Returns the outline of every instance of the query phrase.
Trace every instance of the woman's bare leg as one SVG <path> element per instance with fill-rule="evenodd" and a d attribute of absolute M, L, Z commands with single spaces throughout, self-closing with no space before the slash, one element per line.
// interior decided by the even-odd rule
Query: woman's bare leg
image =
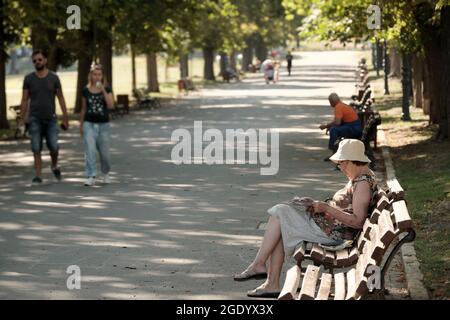
<path fill-rule="evenodd" d="M 266 281 L 267 285 L 266 288 L 270 291 L 280 291 L 280 278 L 285 257 L 285 254 L 281 238 L 272 253 L 269 263 L 269 268 L 268 277 Z"/>
<path fill-rule="evenodd" d="M 280 292 L 280 279 L 282 268 L 284 262 L 285 256 L 282 239 L 281 238 L 272 253 L 269 260 L 269 265 L 268 276 L 266 280 L 262 285 L 257 288 L 262 289 L 268 292 Z"/>
<path fill-rule="evenodd" d="M 247 269 L 258 272 L 266 272 L 266 263 L 279 243 L 281 239 L 281 231 L 280 222 L 278 218 L 270 216 L 261 246 L 254 260 Z"/>

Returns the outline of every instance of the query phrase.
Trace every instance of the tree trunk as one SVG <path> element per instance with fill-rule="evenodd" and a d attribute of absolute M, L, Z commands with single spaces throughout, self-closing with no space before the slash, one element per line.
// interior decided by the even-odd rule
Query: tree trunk
<path fill-rule="evenodd" d="M 231 69 L 235 70 L 236 72 L 237 70 L 236 53 L 236 51 L 232 51 L 231 55 L 230 56 L 230 65 Z"/>
<path fill-rule="evenodd" d="M 430 88 L 431 78 L 429 73 L 427 64 L 425 62 L 423 65 L 424 78 L 423 76 L 423 104 L 422 102 L 423 107 L 423 111 L 425 115 L 430 115 L 431 101 L 430 92 Z"/>
<path fill-rule="evenodd" d="M 204 79 L 206 80 L 210 80 L 215 81 L 214 66 L 214 50 L 213 48 L 209 48 L 205 47 L 207 48 L 203 48 L 204 64 Z"/>
<path fill-rule="evenodd" d="M 180 57 L 180 77 L 181 79 L 189 77 L 189 55 L 187 54 L 182 54 Z"/>
<path fill-rule="evenodd" d="M 402 89 L 403 93 L 402 108 L 402 115 L 401 119 L 405 121 L 410 121 L 411 119 L 409 109 L 410 104 L 409 101 L 410 94 L 411 90 L 410 86 L 411 82 L 410 80 L 411 76 L 411 55 L 408 53 L 404 53 L 402 56 L 403 65 L 402 70 Z"/>
<path fill-rule="evenodd" d="M 425 56 L 425 61 L 427 65 L 429 85 L 430 111 L 430 122 L 435 124 L 439 123 L 440 103 L 440 74 L 442 71 L 441 54 L 440 49 L 436 43 L 432 41 L 428 41 L 428 42 L 424 44 L 426 57 Z"/>
<path fill-rule="evenodd" d="M 440 82 L 441 80 L 440 88 L 442 89 L 440 92 L 440 109 L 439 134 L 438 139 L 442 140 L 450 137 L 450 96 L 447 91 L 450 87 L 450 17 L 450 4 L 441 8 L 441 41 L 442 57 L 440 75 Z"/>
<path fill-rule="evenodd" d="M 385 39 L 384 41 L 383 47 L 384 65 L 384 93 L 385 95 L 389 95 L 390 94 L 389 87 L 389 82 L 388 75 L 390 71 L 389 68 L 390 64 L 389 63 L 389 56 L 387 52 L 387 43 Z"/>
<path fill-rule="evenodd" d="M 77 73 L 77 84 L 76 99 L 74 111 L 75 113 L 79 113 L 81 110 L 81 104 L 82 90 L 88 82 L 88 78 L 91 65 L 93 59 L 93 55 L 91 49 L 91 44 L 93 40 L 93 34 L 91 29 L 86 31 L 80 31 L 80 45 L 79 49 L 77 53 L 78 62 Z"/>
<path fill-rule="evenodd" d="M 9 129 L 9 124 L 7 118 L 7 111 L 6 88 L 6 76 L 5 72 L 6 54 L 5 50 L 6 45 L 4 42 L 5 36 L 4 38 L 3 19 L 3 15 L 4 1 L 0 0 L 0 26 L 2 26 L 0 29 L 0 129 Z"/>
<path fill-rule="evenodd" d="M 434 6 L 428 2 L 420 2 L 413 7 L 412 13 L 414 14 L 417 25 L 420 32 L 420 37 L 422 41 L 425 53 L 426 80 L 428 88 L 427 88 L 430 100 L 430 122 L 435 124 L 439 123 L 440 114 L 441 76 L 443 66 L 442 63 L 442 56 L 440 35 L 442 30 L 438 28 L 435 24 L 431 24 L 430 21 L 434 14 Z M 437 137 L 439 138 L 439 133 Z"/>
<path fill-rule="evenodd" d="M 58 47 L 57 40 L 57 30 L 48 30 L 47 32 L 48 36 L 47 38 L 49 42 L 49 47 L 45 49 L 48 51 L 48 62 L 47 66 L 49 70 L 51 70 L 55 72 L 57 72 L 60 63 L 60 59 L 59 55 L 60 51 Z"/>
<path fill-rule="evenodd" d="M 401 61 L 401 57 L 399 53 L 397 48 L 391 48 L 389 53 L 390 57 L 390 72 L 389 76 L 392 77 L 398 77 L 398 79 L 401 75 L 401 69 L 402 65 Z"/>
<path fill-rule="evenodd" d="M 267 59 L 268 55 L 268 51 L 267 47 L 262 38 L 259 34 L 256 38 L 255 52 L 258 59 L 262 62 Z"/>
<path fill-rule="evenodd" d="M 136 56 L 135 52 L 134 45 L 130 44 L 131 57 L 132 67 L 132 89 L 135 90 L 137 89 L 137 85 L 136 70 Z"/>
<path fill-rule="evenodd" d="M 88 78 L 92 61 L 92 56 L 85 52 L 80 52 L 78 59 L 77 82 L 77 87 L 76 100 L 74 112 L 78 114 L 81 110 L 81 105 L 82 91 L 88 82 Z"/>
<path fill-rule="evenodd" d="M 106 77 L 107 82 L 112 89 L 113 86 L 113 68 L 112 64 L 113 54 L 113 44 L 111 36 L 111 34 L 107 34 L 100 42 L 100 64 L 102 64 L 104 77 Z"/>
<path fill-rule="evenodd" d="M 8 129 L 9 127 L 9 123 L 7 119 L 7 110 L 6 89 L 5 64 L 5 54 L 2 52 L 0 52 L 0 129 Z"/>
<path fill-rule="evenodd" d="M 245 42 L 246 46 L 243 51 L 242 68 L 245 71 L 249 71 L 249 65 L 253 63 L 253 46 L 252 39 L 249 37 L 248 37 Z"/>
<path fill-rule="evenodd" d="M 223 76 L 225 74 L 228 63 L 228 57 L 226 53 L 225 52 L 221 52 L 220 55 L 220 75 Z"/>
<path fill-rule="evenodd" d="M 420 108 L 423 109 L 423 80 L 424 76 L 423 67 L 423 59 L 421 58 L 416 54 L 414 54 L 412 59 L 413 77 L 413 91 L 414 105 L 416 108 Z"/>
<path fill-rule="evenodd" d="M 157 63 L 157 57 L 156 53 L 149 53 L 151 54 L 147 54 L 146 58 L 147 62 L 147 86 L 149 91 L 152 92 L 160 92 L 159 84 L 158 80 Z"/>

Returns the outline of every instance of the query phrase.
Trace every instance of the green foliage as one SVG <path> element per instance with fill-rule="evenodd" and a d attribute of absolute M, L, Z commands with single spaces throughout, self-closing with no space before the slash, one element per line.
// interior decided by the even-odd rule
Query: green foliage
<path fill-rule="evenodd" d="M 439 15 L 441 7 L 449 4 L 449 0 L 410 1 L 406 0 L 393 1 L 387 0 L 310 0 L 306 1 L 298 0 L 283 0 L 283 4 L 288 12 L 287 19 L 292 19 L 294 14 L 305 15 L 304 23 L 300 30 L 300 36 L 304 39 L 308 38 L 318 40 L 348 42 L 355 40 L 365 40 L 386 39 L 393 46 L 400 47 L 403 51 L 412 52 L 422 51 L 422 42 L 417 21 L 418 5 L 423 2 L 427 2 L 431 4 L 435 11 L 426 19 L 425 23 L 437 26 L 439 22 Z M 372 30 L 367 27 L 368 9 L 370 5 L 378 5 L 382 11 L 381 28 Z"/>
<path fill-rule="evenodd" d="M 24 27 L 23 22 L 25 14 L 23 7 L 18 2 L 14 1 L 4 1 L 3 6 L 0 13 L 3 18 L 3 38 L 1 42 L 2 46 L 0 54 L 7 56 L 8 47 L 17 44 L 21 42 L 21 38 L 23 31 Z"/>
<path fill-rule="evenodd" d="M 242 35 L 240 32 L 238 19 L 239 13 L 236 5 L 229 0 L 206 0 L 199 2 L 193 3 L 194 8 L 191 12 L 191 25 L 189 29 L 190 38 L 194 47 L 208 47 L 216 50 L 231 51 L 241 46 L 243 41 Z"/>

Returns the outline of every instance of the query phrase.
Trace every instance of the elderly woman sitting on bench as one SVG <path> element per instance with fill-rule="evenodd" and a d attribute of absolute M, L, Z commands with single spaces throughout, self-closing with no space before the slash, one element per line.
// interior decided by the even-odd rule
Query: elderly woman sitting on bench
<path fill-rule="evenodd" d="M 304 241 L 331 246 L 340 246 L 347 240 L 354 240 L 375 203 L 375 196 L 377 188 L 374 174 L 368 167 L 370 161 L 364 153 L 364 145 L 360 140 L 346 139 L 339 144 L 339 149 L 330 159 L 337 164 L 349 180 L 344 188 L 338 191 L 330 202 L 315 201 L 310 198 L 300 198 L 296 197 L 287 204 L 278 204 L 268 210 L 270 216 L 262 243 L 256 256 L 251 264 L 241 273 L 234 276 L 234 281 L 244 281 L 252 279 L 267 279 L 262 285 L 246 294 L 250 297 L 276 298 L 280 291 L 280 277 L 283 263 L 286 257 L 292 256 L 296 247 Z"/>

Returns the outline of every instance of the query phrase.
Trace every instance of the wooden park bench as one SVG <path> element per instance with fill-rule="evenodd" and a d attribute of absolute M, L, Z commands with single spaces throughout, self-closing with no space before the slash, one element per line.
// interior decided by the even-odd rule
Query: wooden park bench
<path fill-rule="evenodd" d="M 126 114 L 129 114 L 129 100 L 128 95 L 117 95 L 117 103 L 115 103 L 114 109 L 111 110 L 111 115 L 112 119 L 116 119 L 118 116 L 122 117 Z"/>
<path fill-rule="evenodd" d="M 361 110 L 371 101 L 372 95 L 372 91 L 369 86 L 369 89 L 365 90 L 360 100 L 353 100 L 351 103 L 350 101 L 350 106 L 357 110 Z"/>
<path fill-rule="evenodd" d="M 22 139 L 27 137 L 28 131 L 28 125 L 29 124 L 25 123 L 25 131 L 23 132 L 20 131 L 19 125 L 22 119 L 21 108 L 21 106 L 20 105 L 16 105 L 14 106 L 10 106 L 9 109 L 15 113 L 16 117 L 15 119 L 16 127 L 14 135 L 15 140 L 16 139 Z"/>
<path fill-rule="evenodd" d="M 369 90 L 371 90 L 371 88 L 370 84 L 365 85 L 367 86 L 359 87 L 356 83 L 355 87 L 357 88 L 357 94 L 351 96 L 351 100 L 356 101 L 360 101 L 362 100 L 365 93 Z"/>
<path fill-rule="evenodd" d="M 149 108 L 151 109 L 156 108 L 160 108 L 161 104 L 158 98 L 148 95 L 141 89 L 133 89 L 133 96 L 135 97 L 136 101 L 136 106 L 139 108 Z"/>
<path fill-rule="evenodd" d="M 364 111 L 358 112 L 358 116 L 363 124 L 363 132 L 360 140 L 365 144 L 366 152 L 372 162 L 376 160 L 375 159 L 370 143 L 373 141 L 375 151 L 377 149 L 378 141 L 377 137 L 378 135 L 378 127 L 381 123 L 381 117 L 379 113 L 375 111 L 371 110 Z"/>
<path fill-rule="evenodd" d="M 302 243 L 293 254 L 298 263 L 288 270 L 283 288 L 278 299 L 283 300 L 295 299 L 302 300 L 329 300 L 332 296 L 336 300 L 350 300 L 363 299 L 372 296 L 383 296 L 385 289 L 384 278 L 394 257 L 402 245 L 407 242 L 412 242 L 415 238 L 415 234 L 405 201 L 402 199 L 404 192 L 397 180 L 388 181 L 389 192 L 385 193 L 380 187 L 378 202 L 366 221 L 362 230 L 351 248 L 335 251 L 327 250 L 315 243 L 309 248 L 308 244 Z M 302 269 L 301 262 L 312 259 L 313 264 L 308 265 L 306 269 Z M 303 278 L 299 294 L 297 292 L 302 278 Z M 392 250 L 388 253 L 390 246 Z M 339 269 L 337 273 L 333 271 Z"/>
<path fill-rule="evenodd" d="M 178 81 L 178 87 L 179 93 L 180 93 L 184 92 L 186 96 L 187 95 L 189 91 L 195 91 L 197 90 L 192 80 L 188 77 L 184 78 L 183 78 Z"/>

